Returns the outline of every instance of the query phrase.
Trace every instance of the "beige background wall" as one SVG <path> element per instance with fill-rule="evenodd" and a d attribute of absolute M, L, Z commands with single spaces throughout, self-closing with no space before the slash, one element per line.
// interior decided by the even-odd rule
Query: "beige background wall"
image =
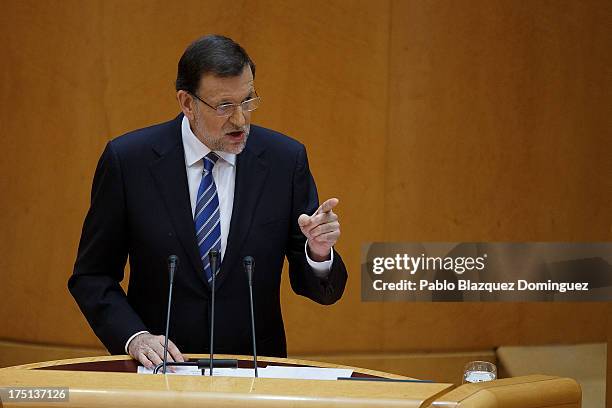
<path fill-rule="evenodd" d="M 289 134 L 306 143 L 321 198 L 338 196 L 343 235 L 338 246 L 352 275 L 341 303 L 327 308 L 296 297 L 286 284 L 283 299 L 290 353 L 437 351 L 483 349 L 508 345 L 610 341 L 612 305 L 604 303 L 574 304 L 381 304 L 360 302 L 359 265 L 361 243 L 376 240 L 419 241 L 608 241 L 612 239 L 612 52 L 612 4 L 608 1 L 331 1 L 234 1 L 229 4 L 210 1 L 185 1 L 179 4 L 161 1 L 0 1 L 0 230 L 0 299 L 0 339 L 46 344 L 100 346 L 65 288 L 71 272 L 95 164 L 107 140 L 129 130 L 169 119 L 178 113 L 173 91 L 176 63 L 187 43 L 205 33 L 226 33 L 244 45 L 258 65 L 256 86 L 264 102 L 254 122 Z"/>

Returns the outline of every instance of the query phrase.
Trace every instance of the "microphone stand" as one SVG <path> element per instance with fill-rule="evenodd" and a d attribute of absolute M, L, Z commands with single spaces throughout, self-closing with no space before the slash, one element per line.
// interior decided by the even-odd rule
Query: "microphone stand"
<path fill-rule="evenodd" d="M 165 333 L 164 354 L 163 363 L 162 361 L 163 369 L 163 373 L 166 374 L 167 360 L 168 349 L 169 331 L 171 309 L 173 286 L 174 276 L 179 260 L 179 258 L 175 255 L 170 255 L 168 258 L 169 282 L 169 288 L 168 303 L 166 324 Z"/>
<path fill-rule="evenodd" d="M 256 338 L 255 323 L 254 312 L 253 295 L 252 278 L 254 266 L 254 259 L 250 256 L 246 256 L 243 261 L 244 268 L 247 275 L 249 287 L 250 305 L 251 318 L 252 336 L 253 351 L 254 363 L 254 375 L 257 379 L 258 375 L 257 355 L 256 344 Z"/>
<path fill-rule="evenodd" d="M 211 287 L 212 291 L 211 298 L 211 314 L 210 343 L 209 374 L 212 378 L 213 375 L 214 357 L 214 330 L 215 308 L 215 293 L 216 289 L 215 284 L 217 268 L 217 263 L 219 255 L 219 252 L 215 250 L 211 250 L 209 253 L 209 259 L 212 275 L 212 282 Z"/>

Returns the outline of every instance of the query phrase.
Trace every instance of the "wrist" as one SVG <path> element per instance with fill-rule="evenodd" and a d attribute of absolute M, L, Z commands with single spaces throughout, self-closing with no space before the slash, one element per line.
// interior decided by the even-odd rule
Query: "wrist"
<path fill-rule="evenodd" d="M 127 341 L 125 345 L 125 350 L 126 354 L 131 355 L 130 350 L 130 346 L 136 338 L 137 338 L 144 334 L 149 334 L 149 332 L 147 331 L 141 331 L 133 334 Z"/>
<path fill-rule="evenodd" d="M 311 260 L 312 260 L 316 262 L 322 262 L 327 261 L 331 259 L 331 249 L 329 249 L 321 251 L 316 251 L 311 248 L 309 244 L 308 246 L 308 254 Z"/>

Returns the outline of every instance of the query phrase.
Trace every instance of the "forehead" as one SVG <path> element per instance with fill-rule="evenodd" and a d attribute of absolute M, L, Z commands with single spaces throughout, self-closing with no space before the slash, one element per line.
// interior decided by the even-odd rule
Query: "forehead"
<path fill-rule="evenodd" d="M 240 75 L 231 77 L 222 77 L 212 74 L 206 74 L 202 76 L 199 86 L 199 93 L 204 97 L 212 99 L 232 99 L 234 98 L 241 99 L 247 96 L 253 89 L 253 76 L 250 67 L 246 66 Z"/>

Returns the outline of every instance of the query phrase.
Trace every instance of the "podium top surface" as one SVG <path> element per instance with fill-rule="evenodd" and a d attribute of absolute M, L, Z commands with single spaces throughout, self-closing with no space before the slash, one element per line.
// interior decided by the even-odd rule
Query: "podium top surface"
<path fill-rule="evenodd" d="M 0 387 L 62 387 L 68 390 L 68 400 L 64 402 L 34 403 L 35 406 L 68 407 L 158 407 L 179 406 L 188 408 L 206 406 L 243 407 L 375 407 L 498 408 L 510 407 L 549 408 L 579 408 L 581 403 L 580 387 L 573 379 L 539 375 L 504 379 L 486 383 L 461 385 L 415 382 L 396 382 L 409 378 L 387 373 L 311 361 L 271 358 L 261 358 L 263 364 L 293 365 L 312 367 L 351 368 L 361 377 L 354 381 L 296 380 L 292 379 L 184 376 L 135 374 L 135 365 L 128 356 L 104 356 L 37 363 L 0 369 Z M 3 406 L 28 407 L 22 402 L 7 401 L 3 395 Z M 246 364 L 251 357 L 219 355 L 218 358 L 236 358 Z M 208 355 L 187 355 L 192 358 L 204 358 Z"/>
<path fill-rule="evenodd" d="M 90 357 L 59 360 L 27 364 L 11 367 L 6 369 L 36 369 L 70 371 L 111 372 L 137 373 L 138 362 L 126 355 L 119 355 L 117 356 L 108 356 Z M 305 360 L 269 357 L 258 357 L 258 367 L 265 367 L 269 365 L 280 366 L 314 367 L 329 368 L 344 368 L 353 370 L 353 378 L 359 377 L 364 378 L 407 379 L 412 379 L 414 378 L 378 371 L 328 363 Z M 252 356 L 215 354 L 215 358 L 224 359 L 238 359 L 238 368 L 253 368 L 253 361 Z M 185 356 L 191 360 L 195 360 L 203 358 L 209 358 L 208 354 L 186 354 Z"/>

